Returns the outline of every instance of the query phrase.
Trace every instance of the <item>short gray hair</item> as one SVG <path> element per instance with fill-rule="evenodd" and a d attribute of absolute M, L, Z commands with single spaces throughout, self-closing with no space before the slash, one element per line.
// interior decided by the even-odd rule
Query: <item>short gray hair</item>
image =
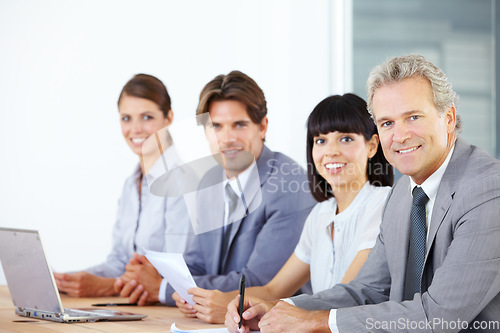
<path fill-rule="evenodd" d="M 430 82 L 433 94 L 433 101 L 438 112 L 442 115 L 453 105 L 457 104 L 459 98 L 457 93 L 453 89 L 452 85 L 443 71 L 420 55 L 411 54 L 405 56 L 390 58 L 383 63 L 373 68 L 369 76 L 367 83 L 368 110 L 373 116 L 372 109 L 373 96 L 376 90 L 381 87 L 394 82 L 399 82 L 407 78 L 416 78 L 420 77 L 426 79 Z M 455 131 L 458 132 L 461 130 L 461 118 L 457 113 Z"/>

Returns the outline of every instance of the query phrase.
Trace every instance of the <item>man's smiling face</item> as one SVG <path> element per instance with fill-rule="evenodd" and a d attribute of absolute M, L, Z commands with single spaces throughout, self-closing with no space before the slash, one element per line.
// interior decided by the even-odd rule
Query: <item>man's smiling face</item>
<path fill-rule="evenodd" d="M 377 126 L 384 154 L 389 162 L 402 173 L 410 176 L 419 185 L 424 181 L 442 165 L 455 140 L 455 130 L 456 112 L 454 106 L 450 107 L 444 114 L 440 115 L 434 104 L 432 89 L 429 81 L 423 78 L 408 78 L 401 81 L 388 84 L 377 89 L 373 95 L 372 110 Z"/>
<path fill-rule="evenodd" d="M 211 150 L 213 154 L 221 153 L 223 166 L 226 171 L 226 175 L 231 178 L 243 172 L 253 161 L 258 159 L 263 148 L 263 144 L 267 129 L 267 117 L 265 117 L 260 124 L 254 124 L 248 114 L 245 104 L 234 100 L 224 100 L 210 102 L 209 110 L 211 127 L 210 132 L 215 133 L 210 135 L 208 127 L 206 130 L 207 137 L 209 141 Z"/>

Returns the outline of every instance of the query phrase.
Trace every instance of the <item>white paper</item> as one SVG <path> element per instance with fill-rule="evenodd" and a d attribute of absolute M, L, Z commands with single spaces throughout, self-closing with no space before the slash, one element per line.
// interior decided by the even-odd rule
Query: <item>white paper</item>
<path fill-rule="evenodd" d="M 183 299 L 190 304 L 194 305 L 195 304 L 192 299 L 192 295 L 187 294 L 187 290 L 190 288 L 196 287 L 196 284 L 181 253 L 165 253 L 147 250 L 145 250 L 145 256 L 157 270 Z"/>
<path fill-rule="evenodd" d="M 171 326 L 170 331 L 174 333 L 189 333 L 193 332 L 210 333 L 228 333 L 228 330 L 225 328 L 206 329 L 190 330 L 181 330 L 176 327 L 175 323 L 174 322 Z M 256 333 L 261 332 L 259 331 L 250 331 Z"/>

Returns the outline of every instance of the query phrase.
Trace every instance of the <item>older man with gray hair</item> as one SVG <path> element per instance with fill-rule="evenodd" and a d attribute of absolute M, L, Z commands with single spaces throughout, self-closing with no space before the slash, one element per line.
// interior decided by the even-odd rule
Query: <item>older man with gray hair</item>
<path fill-rule="evenodd" d="M 368 80 L 368 106 L 377 125 L 382 147 L 387 160 L 404 175 L 392 189 L 385 207 L 379 237 L 365 264 L 355 279 L 349 284 L 339 284 L 330 289 L 311 296 L 301 295 L 273 305 L 252 298 L 246 301 L 243 331 L 260 328 L 262 332 L 426 332 L 500 332 L 500 180 L 500 162 L 482 150 L 458 138 L 460 123 L 455 107 L 457 96 L 443 72 L 421 56 L 409 55 L 390 59 L 373 69 Z M 226 323 L 230 331 L 236 331 L 234 323 L 239 319 L 234 301 L 228 307 Z"/>

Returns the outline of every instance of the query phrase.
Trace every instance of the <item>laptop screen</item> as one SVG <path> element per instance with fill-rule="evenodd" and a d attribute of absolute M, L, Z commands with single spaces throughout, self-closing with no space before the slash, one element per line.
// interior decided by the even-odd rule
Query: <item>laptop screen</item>
<path fill-rule="evenodd" d="M 11 296 L 15 307 L 48 311 L 59 313 L 63 312 L 58 292 L 50 269 L 46 259 L 38 231 L 14 229 L 0 228 L 0 258 Z"/>

